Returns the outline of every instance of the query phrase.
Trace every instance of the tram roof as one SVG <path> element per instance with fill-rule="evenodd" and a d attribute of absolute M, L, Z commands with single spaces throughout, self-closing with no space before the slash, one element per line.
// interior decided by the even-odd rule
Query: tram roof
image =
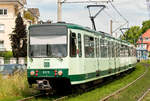
<path fill-rule="evenodd" d="M 79 25 L 70 23 L 60 22 L 62 23 L 58 23 L 46 24 L 38 24 L 32 25 L 28 28 L 30 29 L 32 27 L 38 26 L 42 26 L 55 25 L 59 25 L 57 26 L 62 25 L 63 25 L 67 27 L 67 28 L 76 29 L 83 30 L 94 33 L 94 34 L 99 35 L 113 39 L 127 44 L 129 45 L 130 43 L 124 40 L 123 40 L 113 37 L 109 34 L 105 32 L 100 31 L 96 31 L 92 29 L 88 28 L 90 27 L 86 27 Z"/>

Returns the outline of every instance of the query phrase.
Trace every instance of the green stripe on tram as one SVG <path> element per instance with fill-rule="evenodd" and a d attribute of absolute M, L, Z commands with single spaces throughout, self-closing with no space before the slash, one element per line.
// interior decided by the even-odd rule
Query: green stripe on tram
<path fill-rule="evenodd" d="M 29 78 L 32 77 L 38 78 L 43 77 L 64 77 L 69 78 L 71 82 L 78 81 L 82 81 L 98 77 L 106 76 L 111 75 L 114 73 L 119 72 L 121 72 L 125 70 L 129 69 L 129 67 L 133 67 L 134 65 L 133 63 L 132 65 L 121 67 L 115 69 L 100 71 L 99 74 L 99 76 L 96 76 L 98 73 L 96 72 L 84 74 L 72 75 L 68 75 L 68 69 L 28 69 L 27 72 Z M 60 71 L 59 70 L 63 71 L 63 75 L 61 76 L 57 76 L 59 75 L 55 76 L 53 75 L 55 75 L 54 70 Z M 30 73 L 31 71 L 35 71 L 38 70 L 39 74 L 38 72 L 38 76 L 31 76 Z"/>

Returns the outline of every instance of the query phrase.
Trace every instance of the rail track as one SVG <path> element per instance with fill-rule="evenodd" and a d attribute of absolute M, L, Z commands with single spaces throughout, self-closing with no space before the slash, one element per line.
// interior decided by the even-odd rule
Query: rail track
<path fill-rule="evenodd" d="M 42 93 L 44 94 L 39 94 L 28 97 L 18 100 L 16 101 L 27 101 L 31 100 L 35 98 L 41 97 L 42 96 L 47 94 Z M 56 99 L 52 101 L 61 101 L 69 97 L 67 96 L 61 96 L 63 97 L 59 97 Z"/>
<path fill-rule="evenodd" d="M 133 81 L 127 85 L 114 92 L 107 96 L 101 99 L 100 101 L 105 101 L 109 100 L 109 99 L 117 94 L 118 94 L 126 89 L 130 86 L 134 84 L 134 83 L 140 79 L 148 72 L 148 68 L 146 64 L 145 63 L 146 67 L 144 68 L 146 68 L 145 72 L 141 75 L 135 80 Z M 146 94 L 150 91 L 150 88 L 149 90 L 145 92 L 141 98 L 139 98 L 139 100 L 137 101 L 142 101 L 140 99 L 143 99 Z"/>
<path fill-rule="evenodd" d="M 61 101 L 67 98 L 68 98 L 68 96 L 65 96 L 58 98 L 52 101 Z"/>
<path fill-rule="evenodd" d="M 29 97 L 27 97 L 16 101 L 26 101 L 30 100 L 34 98 L 36 98 L 40 96 L 44 95 L 44 93 L 39 93 L 41 94 L 37 94 Z"/>
<path fill-rule="evenodd" d="M 146 95 L 150 92 L 150 89 L 149 89 L 145 92 L 144 93 L 137 101 L 142 101 Z"/>

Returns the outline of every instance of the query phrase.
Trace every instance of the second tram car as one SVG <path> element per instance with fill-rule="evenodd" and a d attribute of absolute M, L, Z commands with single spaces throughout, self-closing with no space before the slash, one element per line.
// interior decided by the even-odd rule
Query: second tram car
<path fill-rule="evenodd" d="M 27 71 L 28 81 L 30 85 L 35 84 L 39 84 L 39 88 L 43 89 L 52 88 L 65 87 L 65 86 L 82 84 L 100 79 L 109 76 L 126 71 L 134 66 L 136 62 L 136 50 L 134 46 L 127 42 L 113 37 L 103 32 L 98 32 L 85 27 L 74 24 L 64 23 L 56 23 L 54 24 L 49 24 L 33 25 L 29 27 L 28 46 L 28 60 Z"/>

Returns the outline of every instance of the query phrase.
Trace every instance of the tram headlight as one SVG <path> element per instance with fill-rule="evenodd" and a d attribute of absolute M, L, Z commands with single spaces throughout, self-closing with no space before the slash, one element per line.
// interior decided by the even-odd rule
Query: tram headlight
<path fill-rule="evenodd" d="M 36 73 L 33 71 L 31 71 L 30 74 L 32 76 Z"/>
<path fill-rule="evenodd" d="M 61 76 L 63 75 L 63 72 L 62 71 L 58 71 L 58 75 Z"/>

